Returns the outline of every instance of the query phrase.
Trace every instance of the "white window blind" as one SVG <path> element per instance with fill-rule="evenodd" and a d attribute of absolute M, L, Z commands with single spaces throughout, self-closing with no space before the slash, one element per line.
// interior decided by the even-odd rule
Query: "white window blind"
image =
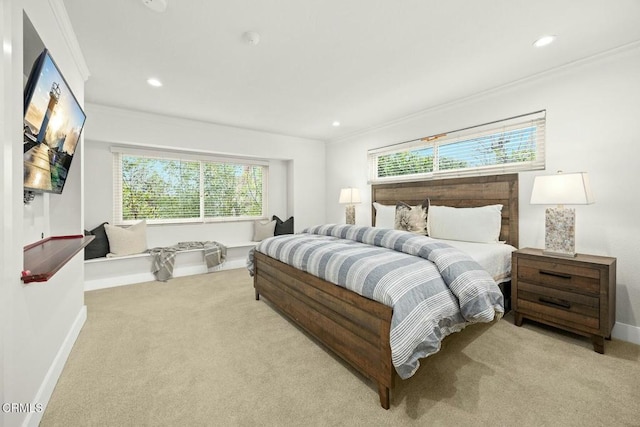
<path fill-rule="evenodd" d="M 186 154 L 149 152 L 141 150 L 114 147 L 113 183 L 114 195 L 114 224 L 130 224 L 145 218 L 148 223 L 173 223 L 242 220 L 265 218 L 267 194 L 268 162 L 228 158 L 211 158 Z"/>
<path fill-rule="evenodd" d="M 544 169 L 545 163 L 544 149 L 546 113 L 545 110 L 445 133 L 374 149 L 368 151 L 369 167 L 369 182 L 393 182 L 441 177 L 449 177 L 508 173 L 524 170 Z"/>

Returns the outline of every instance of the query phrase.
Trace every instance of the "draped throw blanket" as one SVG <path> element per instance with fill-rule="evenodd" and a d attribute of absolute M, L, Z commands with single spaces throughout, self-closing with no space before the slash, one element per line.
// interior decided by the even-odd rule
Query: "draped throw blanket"
<path fill-rule="evenodd" d="M 227 249 L 223 244 L 212 241 L 204 241 L 200 242 L 194 241 L 188 242 L 180 242 L 175 245 L 167 247 L 158 247 L 148 250 L 152 257 L 152 265 L 151 270 L 157 280 L 164 282 L 173 277 L 173 272 L 175 261 L 175 256 L 177 252 L 197 249 L 204 249 L 204 260 L 208 269 L 214 268 L 222 265 L 226 259 Z"/>
<path fill-rule="evenodd" d="M 390 338 L 393 365 L 401 378 L 409 378 L 419 368 L 419 359 L 438 352 L 444 337 L 463 328 L 469 323 L 488 322 L 501 317 L 504 312 L 503 296 L 493 279 L 482 267 L 462 251 L 437 240 L 402 231 L 350 225 L 324 225 L 305 229 L 302 234 L 279 236 L 263 240 L 254 250 L 258 251 L 323 279 L 393 308 Z M 249 271 L 253 275 L 253 249 L 246 260 Z"/>

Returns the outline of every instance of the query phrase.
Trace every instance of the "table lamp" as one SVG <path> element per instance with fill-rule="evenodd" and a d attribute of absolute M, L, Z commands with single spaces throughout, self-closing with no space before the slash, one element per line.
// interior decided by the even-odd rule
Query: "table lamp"
<path fill-rule="evenodd" d="M 343 188 L 340 193 L 339 202 L 341 204 L 346 204 L 346 224 L 355 224 L 355 203 L 361 203 L 359 189 L 355 188 Z"/>
<path fill-rule="evenodd" d="M 565 208 L 564 205 L 592 204 L 595 200 L 591 191 L 588 174 L 586 172 L 566 173 L 559 171 L 556 175 L 535 176 L 530 203 L 535 204 L 557 205 L 557 208 L 546 208 L 545 227 L 545 248 L 543 253 L 551 256 L 575 257 L 575 208 Z"/>

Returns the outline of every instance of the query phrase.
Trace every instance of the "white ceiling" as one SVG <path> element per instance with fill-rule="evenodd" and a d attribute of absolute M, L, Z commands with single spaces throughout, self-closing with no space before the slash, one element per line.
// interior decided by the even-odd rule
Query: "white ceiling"
<path fill-rule="evenodd" d="M 92 76 L 86 83 L 85 100 L 89 102 L 271 132 L 330 141 L 369 129 L 411 114 L 530 76 L 583 58 L 640 40 L 640 0 L 187 0 L 169 0 L 166 12 L 157 13 L 145 7 L 140 0 L 63 0 Z M 558 35 L 556 43 L 537 50 L 531 44 L 545 33 Z M 242 34 L 247 31 L 257 31 L 262 39 L 256 47 L 243 41 Z M 151 76 L 159 78 L 165 86 L 155 89 L 145 82 Z M 343 124 L 336 128 L 331 125 L 335 119 Z"/>

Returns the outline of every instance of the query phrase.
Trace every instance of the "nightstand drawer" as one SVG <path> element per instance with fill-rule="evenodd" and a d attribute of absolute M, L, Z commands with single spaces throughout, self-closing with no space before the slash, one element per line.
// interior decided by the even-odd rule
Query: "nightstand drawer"
<path fill-rule="evenodd" d="M 533 260 L 522 258 L 518 262 L 518 269 L 517 276 L 518 280 L 552 286 L 570 291 L 588 292 L 598 296 L 600 290 L 600 272 L 598 269 L 546 261 L 544 260 Z"/>
<path fill-rule="evenodd" d="M 523 282 L 519 282 L 518 299 L 529 301 L 533 303 L 540 304 L 553 309 L 577 314 L 597 319 L 599 316 L 599 298 L 560 290 Z"/>
<path fill-rule="evenodd" d="M 524 316 L 532 315 L 534 319 L 539 318 L 548 320 L 560 325 L 571 326 L 573 329 L 585 331 L 598 330 L 600 326 L 599 322 L 599 318 L 595 318 L 548 306 L 521 299 L 518 299 L 518 309 Z"/>

